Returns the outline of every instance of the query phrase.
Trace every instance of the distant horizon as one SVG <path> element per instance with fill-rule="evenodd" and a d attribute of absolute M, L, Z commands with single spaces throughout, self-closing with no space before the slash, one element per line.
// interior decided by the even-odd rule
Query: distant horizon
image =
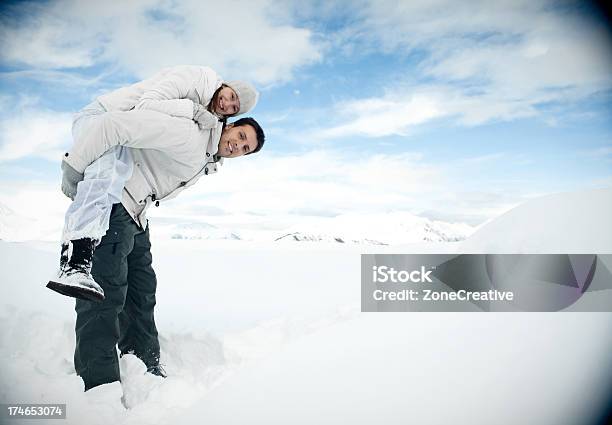
<path fill-rule="evenodd" d="M 153 229 L 150 236 L 156 241 L 173 240 L 212 242 L 241 242 L 270 247 L 279 243 L 294 242 L 290 236 L 295 235 L 295 242 L 306 242 L 328 247 L 332 244 L 359 247 L 366 250 L 378 247 L 398 247 L 415 244 L 434 244 L 438 249 L 446 243 L 460 243 L 463 248 L 486 244 L 491 250 L 500 249 L 506 253 L 511 245 L 518 252 L 529 251 L 529 246 L 543 247 L 554 235 L 541 233 L 544 226 L 549 232 L 556 226 L 556 233 L 574 235 L 573 239 L 582 241 L 574 248 L 570 247 L 565 240 L 556 250 L 572 252 L 576 249 L 589 251 L 589 236 L 601 254 L 608 252 L 612 246 L 607 234 L 612 232 L 608 218 L 612 204 L 612 188 L 594 190 L 557 193 L 529 200 L 510 210 L 477 226 L 439 221 L 401 211 L 373 214 L 347 214 L 334 217 L 296 217 L 294 222 L 278 220 L 274 217 L 221 216 L 183 217 L 152 217 Z M 0 240 L 6 242 L 56 242 L 61 233 L 61 225 L 48 220 L 41 222 L 17 215 L 11 216 L 4 205 L 0 202 Z M 599 229 L 602 235 L 593 234 L 593 228 Z M 496 234 L 509 230 L 509 234 Z"/>

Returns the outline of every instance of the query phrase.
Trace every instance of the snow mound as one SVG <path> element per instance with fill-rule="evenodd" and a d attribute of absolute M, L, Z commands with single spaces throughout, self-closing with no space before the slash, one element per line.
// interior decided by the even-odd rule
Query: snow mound
<path fill-rule="evenodd" d="M 553 194 L 529 201 L 515 208 L 485 224 L 459 246 L 459 252 L 466 253 L 551 254 L 557 253 L 586 254 L 597 254 L 612 253 L 612 189 L 601 189 L 589 191 Z"/>
<path fill-rule="evenodd" d="M 609 384 L 611 339 L 609 326 L 601 316 L 577 314 L 549 315 L 506 315 L 428 314 L 386 313 L 366 315 L 328 327 L 303 338 L 248 366 L 217 387 L 201 402 L 179 413 L 175 423 L 296 425 L 327 424 L 435 424 L 448 423 L 471 424 L 508 424 L 523 423 L 552 424 L 590 423 L 588 418 L 603 408 Z"/>
<path fill-rule="evenodd" d="M 83 381 L 77 376 L 73 366 L 74 334 L 74 322 L 42 313 L 20 310 L 10 306 L 4 306 L 0 311 L 0 319 L 3 323 L 0 334 L 0 361 L 3 365 L 0 375 L 0 403 L 28 402 L 33 403 L 67 403 L 65 424 L 125 424 L 174 423 L 172 416 L 176 409 L 183 409 L 193 405 L 234 370 L 235 366 L 225 360 L 224 349 L 221 341 L 208 333 L 167 333 L 160 340 L 163 363 L 170 376 L 165 379 L 146 373 L 146 365 L 133 355 L 125 355 L 120 359 L 121 383 L 105 385 L 84 393 Z"/>
<path fill-rule="evenodd" d="M 176 413 L 194 408 L 213 390 L 256 359 L 266 358 L 287 344 L 354 315 L 354 311 L 341 311 L 334 315 L 313 320 L 301 317 L 271 320 L 244 331 L 233 332 L 220 339 L 205 331 L 176 332 L 160 331 L 161 362 L 169 376 L 165 379 L 146 373 L 146 366 L 135 355 L 125 354 L 119 360 L 122 382 L 103 385 L 84 393 L 83 381 L 77 376 L 73 366 L 74 334 L 74 322 L 45 313 L 28 311 L 5 305 L 0 310 L 0 362 L 4 365 L 0 370 L 0 403 L 13 403 L 24 399 L 31 403 L 66 403 L 67 418 L 63 423 L 73 425 L 94 424 L 186 424 L 199 423 L 197 418 L 176 422 Z"/>

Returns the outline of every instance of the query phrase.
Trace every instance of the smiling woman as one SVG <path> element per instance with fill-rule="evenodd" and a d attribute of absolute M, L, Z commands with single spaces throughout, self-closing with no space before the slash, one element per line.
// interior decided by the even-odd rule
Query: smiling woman
<path fill-rule="evenodd" d="M 233 89 L 226 85 L 222 85 L 217 91 L 213 97 L 211 104 L 214 105 L 215 109 L 223 113 L 224 115 L 231 116 L 238 112 L 240 108 L 240 102 L 236 93 Z"/>

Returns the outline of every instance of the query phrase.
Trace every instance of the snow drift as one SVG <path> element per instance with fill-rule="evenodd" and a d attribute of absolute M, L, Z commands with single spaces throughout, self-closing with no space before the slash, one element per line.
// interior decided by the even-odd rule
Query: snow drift
<path fill-rule="evenodd" d="M 460 249 L 461 253 L 490 253 L 553 254 L 557 253 L 576 254 L 599 254 L 612 253 L 612 189 L 599 189 L 590 191 L 553 194 L 532 200 L 513 209 L 499 217 L 481 226 L 474 234 L 461 244 Z"/>

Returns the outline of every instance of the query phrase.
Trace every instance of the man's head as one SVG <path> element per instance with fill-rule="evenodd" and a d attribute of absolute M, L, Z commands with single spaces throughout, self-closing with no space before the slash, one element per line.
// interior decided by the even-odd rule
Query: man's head
<path fill-rule="evenodd" d="M 251 117 L 240 119 L 230 124 L 226 125 L 222 133 L 218 146 L 217 156 L 224 158 L 231 158 L 251 154 L 259 151 L 263 146 L 265 140 L 265 136 L 263 131 L 259 124 Z"/>

